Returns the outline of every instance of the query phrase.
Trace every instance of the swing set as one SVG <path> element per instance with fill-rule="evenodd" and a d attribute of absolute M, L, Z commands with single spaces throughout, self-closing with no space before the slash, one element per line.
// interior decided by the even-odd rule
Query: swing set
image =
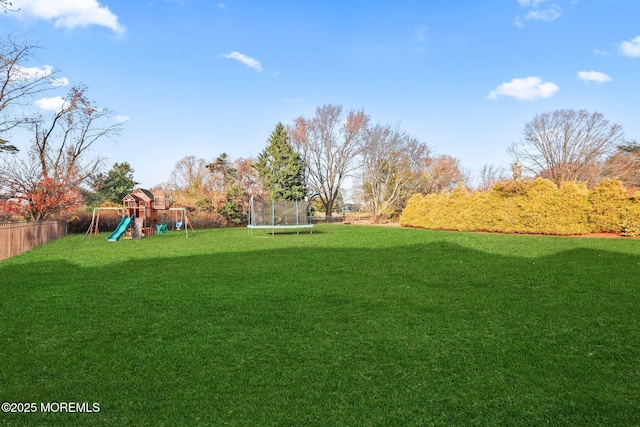
<path fill-rule="evenodd" d="M 170 198 L 160 191 L 153 192 L 139 187 L 122 199 L 122 207 L 94 207 L 91 223 L 84 237 L 90 236 L 97 238 L 99 234 L 100 215 L 101 211 L 111 211 L 116 210 L 121 212 L 121 220 L 115 231 L 109 236 L 108 241 L 118 241 L 127 231 L 133 240 L 155 234 L 163 234 L 170 230 L 180 231 L 184 228 L 186 238 L 190 237 L 189 228 L 191 228 L 191 235 L 195 235 L 195 231 L 187 215 L 186 207 L 170 207 Z"/>
<path fill-rule="evenodd" d="M 101 211 L 120 211 L 123 219 L 129 216 L 133 216 L 136 221 L 132 221 L 128 229 L 132 238 L 138 238 L 146 235 L 157 234 L 163 234 L 168 231 L 185 231 L 185 237 L 188 238 L 196 234 L 191 222 L 187 215 L 186 208 L 169 208 L 167 213 L 159 215 L 161 221 L 155 225 L 155 234 L 152 227 L 145 227 L 142 219 L 135 213 L 144 210 L 144 207 L 94 207 L 92 215 L 92 219 L 89 227 L 84 236 L 85 241 L 89 235 L 93 238 L 99 238 L 100 231 L 99 227 L 100 223 L 100 215 Z M 191 229 L 191 234 L 188 230 Z"/>
<path fill-rule="evenodd" d="M 168 211 L 169 211 L 166 215 L 160 214 L 160 218 L 166 221 L 162 221 L 166 231 L 180 231 L 184 229 L 187 239 L 190 235 L 188 230 L 190 227 L 193 235 L 195 235 L 195 231 L 187 215 L 186 208 L 169 208 Z"/>

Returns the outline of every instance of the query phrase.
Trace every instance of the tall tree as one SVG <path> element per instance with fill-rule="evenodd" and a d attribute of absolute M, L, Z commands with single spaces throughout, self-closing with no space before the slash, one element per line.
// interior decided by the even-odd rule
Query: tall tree
<path fill-rule="evenodd" d="M 29 104 L 35 96 L 60 85 L 56 78 L 55 71 L 50 68 L 39 69 L 30 66 L 29 62 L 34 59 L 34 53 L 37 48 L 27 40 L 9 35 L 0 38 L 0 136 L 14 128 L 31 122 L 33 118 L 24 111 L 23 107 Z M 12 5 L 8 1 L 1 4 L 6 9 L 7 5 Z"/>
<path fill-rule="evenodd" d="M 606 177 L 617 178 L 628 188 L 633 187 L 640 187 L 640 144 L 634 141 L 631 141 L 617 147 L 616 151 L 608 158 L 604 165 L 604 169 L 603 173 Z"/>
<path fill-rule="evenodd" d="M 172 190 L 197 195 L 203 192 L 209 191 L 209 175 L 205 160 L 194 156 L 185 156 L 176 163 L 173 170 L 170 175 L 169 180 L 169 185 Z"/>
<path fill-rule="evenodd" d="M 234 183 L 238 184 L 245 194 L 247 207 L 250 198 L 253 197 L 257 199 L 266 199 L 268 196 L 268 189 L 263 184 L 260 179 L 259 174 L 255 166 L 256 162 L 254 159 L 248 158 L 240 158 L 233 162 L 235 171 L 234 178 Z"/>
<path fill-rule="evenodd" d="M 307 194 L 307 190 L 304 179 L 305 177 L 304 173 L 305 165 L 300 155 L 293 148 L 290 143 L 288 133 L 282 123 L 278 123 L 269 138 L 267 147 L 259 154 L 258 159 L 255 166 L 264 185 L 268 188 L 270 199 L 275 201 L 292 200 L 302 200 Z"/>
<path fill-rule="evenodd" d="M 420 180 L 420 165 L 428 159 L 430 151 L 427 145 L 421 142 L 402 131 L 385 125 L 376 125 L 365 132 L 361 147 L 362 159 L 362 195 L 374 221 L 377 221 L 384 211 L 390 208 L 401 208 L 418 184 Z"/>
<path fill-rule="evenodd" d="M 207 164 L 206 167 L 211 173 L 212 177 L 212 188 L 220 192 L 225 192 L 227 187 L 234 177 L 236 173 L 236 169 L 232 165 L 227 153 L 223 153 L 215 159 L 214 162 Z"/>
<path fill-rule="evenodd" d="M 360 152 L 362 140 L 370 118 L 362 111 L 350 111 L 345 117 L 342 113 L 342 106 L 326 105 L 316 109 L 315 116 L 309 120 L 303 117 L 296 119 L 290 131 L 293 146 L 301 155 L 306 166 L 307 184 L 313 196 L 317 196 L 325 209 L 327 218 L 331 218 L 335 201 L 346 178 L 352 175 L 359 165 L 355 161 L 356 157 Z"/>
<path fill-rule="evenodd" d="M 98 107 L 86 97 L 86 86 L 73 87 L 62 103 L 61 109 L 48 118 L 39 117 L 28 123 L 35 137 L 27 157 L 7 159 L 6 156 L 0 164 L 0 175 L 10 183 L 12 194 L 24 200 L 28 208 L 24 215 L 29 219 L 40 220 L 70 208 L 69 202 L 62 197 L 63 193 L 79 195 L 79 189 L 85 185 L 90 177 L 97 173 L 102 164 L 102 158 L 90 156 L 91 150 L 98 141 L 115 138 L 122 129 L 123 123 L 113 120 L 114 113 L 105 108 Z M 47 194 L 46 203 L 31 203 L 41 194 Z M 74 203 L 82 198 L 73 196 Z M 55 206 L 55 200 L 60 200 L 59 207 Z"/>
<path fill-rule="evenodd" d="M 85 201 L 91 205 L 98 205 L 106 202 L 117 203 L 121 203 L 122 199 L 128 194 L 132 192 L 135 187 L 139 183 L 135 181 L 133 176 L 134 170 L 128 162 L 114 163 L 113 167 L 105 174 L 100 173 L 95 177 L 93 187 L 94 192 L 89 194 Z"/>
<path fill-rule="evenodd" d="M 601 113 L 582 110 L 564 109 L 537 115 L 525 125 L 523 139 L 512 144 L 509 151 L 517 162 L 527 171 L 533 174 L 547 178 L 559 185 L 566 181 L 578 181 L 591 183 L 599 177 L 603 162 L 616 146 L 624 144 L 624 134 L 620 125 L 609 123 Z"/>
<path fill-rule="evenodd" d="M 440 155 L 432 157 L 427 157 L 421 166 L 421 175 L 417 187 L 417 191 L 423 194 L 438 193 L 445 191 L 452 191 L 459 183 L 466 184 L 468 178 L 461 168 L 459 159 L 448 155 Z"/>

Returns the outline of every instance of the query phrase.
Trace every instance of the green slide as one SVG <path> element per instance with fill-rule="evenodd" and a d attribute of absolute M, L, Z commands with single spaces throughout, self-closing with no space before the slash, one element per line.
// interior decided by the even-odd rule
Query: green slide
<path fill-rule="evenodd" d="M 129 217 L 124 216 L 120 222 L 116 229 L 107 239 L 108 241 L 113 242 L 118 241 L 128 228 L 132 221 L 134 217 L 133 215 Z"/>

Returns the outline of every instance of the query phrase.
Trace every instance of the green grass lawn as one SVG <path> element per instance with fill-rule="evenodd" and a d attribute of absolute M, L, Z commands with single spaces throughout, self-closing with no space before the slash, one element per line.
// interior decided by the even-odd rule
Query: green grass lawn
<path fill-rule="evenodd" d="M 193 239 L 177 233 L 115 243 L 106 242 L 107 232 L 98 241 L 71 236 L 0 263 L 0 402 L 56 402 L 98 402 L 99 413 L 0 413 L 0 425 L 222 426 L 403 426 L 426 425 L 528 426 L 547 425 L 588 426 L 640 426 L 640 240 L 631 240 L 454 233 L 407 229 L 335 225 L 317 227 L 313 234 L 287 234 L 250 238 L 245 229 L 198 230 Z"/>

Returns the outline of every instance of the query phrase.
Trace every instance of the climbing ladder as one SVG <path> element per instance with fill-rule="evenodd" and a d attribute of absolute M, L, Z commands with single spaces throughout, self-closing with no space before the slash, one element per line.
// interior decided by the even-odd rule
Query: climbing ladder
<path fill-rule="evenodd" d="M 136 218 L 134 224 L 133 230 L 132 239 L 137 240 L 138 240 L 142 237 L 142 233 L 144 222 L 144 218 Z"/>

